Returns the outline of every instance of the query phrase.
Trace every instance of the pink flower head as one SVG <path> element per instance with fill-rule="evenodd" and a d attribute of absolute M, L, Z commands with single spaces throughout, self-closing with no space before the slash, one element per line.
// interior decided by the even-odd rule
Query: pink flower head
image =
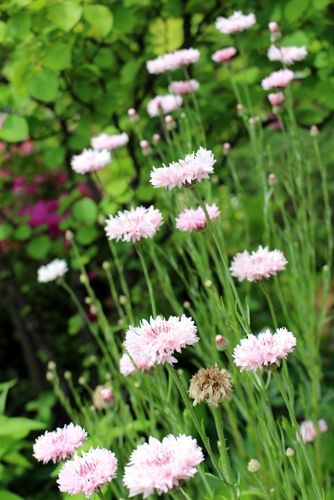
<path fill-rule="evenodd" d="M 216 28 L 222 33 L 229 34 L 241 32 L 249 28 L 255 24 L 256 20 L 255 15 L 252 13 L 245 15 L 240 11 L 235 11 L 231 16 L 227 18 L 223 17 L 218 17 L 215 24 Z"/>
<path fill-rule="evenodd" d="M 117 461 L 115 454 L 109 450 L 102 448 L 90 448 L 89 452 L 83 452 L 81 457 L 76 454 L 72 460 L 65 462 L 60 471 L 57 482 L 61 492 L 67 493 L 73 495 L 83 493 L 88 499 L 103 486 L 116 477 Z"/>
<path fill-rule="evenodd" d="M 229 47 L 216 51 L 212 56 L 212 60 L 218 63 L 223 63 L 227 62 L 233 58 L 236 55 L 237 51 L 234 47 Z"/>
<path fill-rule="evenodd" d="M 129 140 L 128 134 L 124 133 L 111 135 L 104 133 L 96 137 L 92 138 L 91 143 L 93 150 L 102 150 L 104 149 L 109 151 L 126 145 Z"/>
<path fill-rule="evenodd" d="M 87 433 L 81 426 L 71 423 L 62 428 L 58 428 L 54 431 L 45 433 L 37 438 L 33 446 L 33 455 L 38 461 L 42 461 L 43 463 L 47 463 L 51 461 L 54 463 L 58 461 L 72 456 L 77 449 L 82 446 L 83 442 L 87 439 Z"/>
<path fill-rule="evenodd" d="M 203 209 L 200 206 L 196 209 L 186 209 L 180 213 L 176 220 L 176 228 L 182 231 L 189 232 L 196 230 L 197 231 L 205 229 L 207 222 L 206 216 Z M 209 217 L 212 222 L 216 220 L 220 214 L 220 211 L 216 204 L 210 205 L 206 204 L 206 209 L 208 213 Z"/>
<path fill-rule="evenodd" d="M 188 479 L 194 476 L 197 471 L 197 467 L 204 459 L 203 453 L 196 440 L 189 436 L 183 434 L 178 436 L 169 435 L 161 441 L 153 437 L 149 437 L 148 442 L 140 445 L 132 452 L 129 463 L 126 467 L 123 479 L 124 483 L 129 490 L 129 496 L 143 495 L 143 498 L 146 498 L 155 492 L 159 495 L 166 493 L 172 489 L 179 486 L 181 481 Z"/>
<path fill-rule="evenodd" d="M 91 149 L 85 149 L 81 154 L 73 156 L 71 160 L 71 166 L 74 171 L 79 174 L 84 174 L 95 171 L 99 170 L 107 165 L 111 161 L 111 157 L 110 152 L 105 149 L 98 151 Z"/>
<path fill-rule="evenodd" d="M 147 111 L 150 117 L 154 117 L 158 116 L 162 114 L 164 115 L 172 112 L 176 110 L 181 107 L 183 101 L 181 96 L 172 94 L 161 96 L 157 96 L 148 102 Z"/>
<path fill-rule="evenodd" d="M 197 329 L 192 319 L 183 315 L 180 317 L 170 316 L 167 320 L 161 317 L 151 318 L 149 321 L 143 320 L 138 327 L 131 326 L 126 333 L 124 344 L 125 349 L 133 360 L 136 366 L 142 371 L 149 370 L 157 364 L 163 364 L 167 363 L 172 364 L 177 362 L 177 359 L 173 356 L 175 352 L 180 353 L 183 348 L 189 345 L 193 345 L 199 340 L 196 334 Z"/>
<path fill-rule="evenodd" d="M 213 171 L 213 166 L 216 161 L 212 152 L 202 147 L 200 147 L 196 153 L 189 154 L 177 162 L 173 162 L 166 166 L 158 168 L 154 167 L 151 173 L 150 181 L 154 188 L 164 187 L 171 189 L 183 186 L 190 186 L 204 179 L 207 179 Z"/>
<path fill-rule="evenodd" d="M 302 440 L 304 443 L 308 443 L 313 442 L 316 438 L 317 434 L 317 430 L 315 425 L 314 424 L 311 420 L 306 420 L 300 424 L 300 436 Z M 324 419 L 320 419 L 318 422 L 318 428 L 320 432 L 321 433 L 325 433 L 328 429 L 327 423 Z"/>
<path fill-rule="evenodd" d="M 95 389 L 93 395 L 93 402 L 95 407 L 99 410 L 104 409 L 111 405 L 114 401 L 114 396 L 112 388 L 108 386 L 104 386 L 98 385 Z"/>
<path fill-rule="evenodd" d="M 289 353 L 293 351 L 296 345 L 296 339 L 292 333 L 285 328 L 279 328 L 272 334 L 270 330 L 266 330 L 257 336 L 250 334 L 239 342 L 241 343 L 234 348 L 233 355 L 235 364 L 242 370 L 254 371 L 258 369 L 262 369 L 266 367 L 279 366 L 281 359 L 285 358 Z"/>
<path fill-rule="evenodd" d="M 120 366 L 120 373 L 125 376 L 131 375 L 135 373 L 136 369 L 136 368 L 132 361 L 130 357 L 127 353 L 124 353 L 121 358 L 119 368 Z"/>
<path fill-rule="evenodd" d="M 281 92 L 275 92 L 277 93 L 272 93 L 268 94 L 268 99 L 271 104 L 273 107 L 277 107 L 281 106 L 285 99 L 284 94 Z"/>
<path fill-rule="evenodd" d="M 169 92 L 173 93 L 174 94 L 185 95 L 193 92 L 198 90 L 199 88 L 199 82 L 194 79 L 190 79 L 192 80 L 178 81 L 174 81 L 170 83 L 169 88 Z"/>
<path fill-rule="evenodd" d="M 137 241 L 143 238 L 149 238 L 154 236 L 163 223 L 162 213 L 151 205 L 148 209 L 142 206 L 128 210 L 120 211 L 114 216 L 110 216 L 106 223 L 105 229 L 108 239 L 112 240 L 113 239 L 125 241 Z"/>
<path fill-rule="evenodd" d="M 287 86 L 294 78 L 294 74 L 291 70 L 287 69 L 281 69 L 283 70 L 276 71 L 272 73 L 267 77 L 262 80 L 261 84 L 263 89 L 265 90 L 269 90 L 273 88 L 278 88 L 278 87 L 282 88 Z"/>
<path fill-rule="evenodd" d="M 279 26 L 277 22 L 273 21 L 271 22 L 269 22 L 268 26 L 269 30 L 272 34 L 275 33 L 279 32 Z"/>
<path fill-rule="evenodd" d="M 250 254 L 246 251 L 236 254 L 233 259 L 230 269 L 232 276 L 236 278 L 240 281 L 255 281 L 270 277 L 285 269 L 287 261 L 282 252 L 278 250 L 271 251 L 266 247 L 259 246 L 258 249 Z"/>
<path fill-rule="evenodd" d="M 304 47 L 294 47 L 296 46 L 278 48 L 277 46 L 273 45 L 268 49 L 268 59 L 271 61 L 279 61 L 286 65 L 291 65 L 298 61 L 302 61 L 307 55 L 307 49 Z"/>
<path fill-rule="evenodd" d="M 149 73 L 154 74 L 158 74 L 172 71 L 182 67 L 185 67 L 197 62 L 200 56 L 199 50 L 191 48 L 178 50 L 174 52 L 165 54 L 147 62 L 146 66 Z"/>

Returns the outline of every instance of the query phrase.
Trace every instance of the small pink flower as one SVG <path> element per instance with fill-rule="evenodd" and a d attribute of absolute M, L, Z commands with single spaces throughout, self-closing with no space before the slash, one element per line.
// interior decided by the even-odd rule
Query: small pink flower
<path fill-rule="evenodd" d="M 227 18 L 223 17 L 218 17 L 215 24 L 216 28 L 222 33 L 229 34 L 241 32 L 251 27 L 255 24 L 256 20 L 255 15 L 252 13 L 245 15 L 240 11 L 235 11 L 231 16 Z"/>
<path fill-rule="evenodd" d="M 203 230 L 207 226 L 207 222 L 206 217 L 204 211 L 200 206 L 196 209 L 186 209 L 180 213 L 176 220 L 176 225 L 177 229 L 187 232 Z M 220 214 L 219 208 L 215 204 L 211 205 L 206 204 L 206 209 L 210 218 L 212 222 L 216 220 Z"/>
<path fill-rule="evenodd" d="M 281 92 L 275 92 L 277 93 L 272 93 L 268 94 L 268 99 L 271 104 L 273 107 L 277 107 L 281 106 L 284 101 L 285 98 L 283 93 Z"/>
<path fill-rule="evenodd" d="M 174 488 L 179 486 L 182 481 L 189 479 L 195 475 L 197 471 L 197 467 L 204 459 L 203 453 L 196 440 L 189 436 L 183 434 L 178 436 L 169 435 L 160 441 L 153 437 L 149 437 L 148 443 L 141 444 L 132 452 L 129 463 L 125 468 L 123 480 L 125 485 L 129 490 L 129 496 L 143 495 L 143 499 L 156 492 L 159 495 L 165 494 Z"/>
<path fill-rule="evenodd" d="M 317 126 L 316 125 L 312 125 L 310 129 L 310 133 L 311 137 L 315 137 L 319 134 L 319 130 Z"/>
<path fill-rule="evenodd" d="M 142 139 L 139 144 L 141 149 L 142 149 L 142 151 L 146 152 L 150 150 L 151 149 L 150 146 L 149 142 L 146 140 Z"/>
<path fill-rule="evenodd" d="M 237 51 L 234 47 L 229 47 L 216 51 L 212 56 L 212 60 L 218 63 L 223 63 L 227 62 L 233 58 L 236 55 Z"/>
<path fill-rule="evenodd" d="M 95 389 L 93 395 L 93 402 L 95 407 L 99 410 L 104 409 L 111 405 L 114 401 L 114 395 L 112 390 L 111 387 L 98 385 Z"/>
<path fill-rule="evenodd" d="M 278 23 L 273 21 L 274 22 L 269 22 L 268 26 L 269 30 L 271 33 L 275 33 L 279 32 L 279 27 Z"/>
<path fill-rule="evenodd" d="M 216 161 L 212 152 L 202 147 L 200 147 L 196 153 L 189 154 L 177 162 L 173 162 L 168 165 L 159 168 L 153 167 L 150 180 L 151 184 L 156 188 L 165 187 L 169 189 L 184 186 L 188 187 L 204 179 L 207 179 L 213 171 L 213 166 Z"/>
<path fill-rule="evenodd" d="M 287 357 L 287 355 L 293 351 L 296 345 L 296 339 L 292 333 L 285 328 L 278 328 L 274 334 L 267 330 L 257 336 L 250 334 L 245 338 L 243 338 L 233 351 L 234 363 L 242 370 L 240 371 L 247 370 L 254 371 L 258 369 L 262 369 L 266 367 L 279 366 L 281 360 Z"/>
<path fill-rule="evenodd" d="M 265 90 L 269 90 L 273 88 L 284 87 L 286 87 L 294 78 L 294 74 L 291 70 L 287 69 L 281 69 L 283 70 L 276 71 L 272 73 L 267 77 L 262 80 L 261 84 L 263 89 Z"/>
<path fill-rule="evenodd" d="M 137 111 L 133 108 L 129 108 L 127 114 L 128 112 L 128 116 L 133 123 L 137 121 L 138 121 L 138 116 Z"/>
<path fill-rule="evenodd" d="M 139 240 L 142 238 L 152 238 L 164 222 L 160 211 L 152 206 L 148 208 L 141 206 L 130 210 L 120 211 L 114 216 L 110 216 L 106 223 L 105 231 L 108 239 L 113 240 L 131 241 L 134 242 Z"/>
<path fill-rule="evenodd" d="M 316 427 L 312 421 L 310 420 L 306 420 L 300 424 L 300 434 L 301 438 L 304 443 L 309 443 L 315 441 L 317 435 L 317 431 Z M 324 419 L 320 419 L 318 422 L 318 426 L 320 433 L 324 433 L 327 432 L 328 428 L 326 421 Z"/>
<path fill-rule="evenodd" d="M 131 375 L 135 373 L 136 369 L 136 368 L 132 361 L 130 357 L 127 353 L 124 353 L 121 358 L 119 368 L 120 366 L 120 373 L 125 376 Z"/>
<path fill-rule="evenodd" d="M 169 92 L 170 92 L 174 94 L 185 95 L 193 92 L 198 90 L 199 88 L 199 83 L 197 80 L 193 79 L 192 80 L 178 81 L 174 81 L 170 83 L 169 88 Z"/>
<path fill-rule="evenodd" d="M 197 329 L 192 319 L 183 315 L 180 317 L 170 316 L 167 320 L 161 317 L 151 318 L 149 321 L 143 320 L 138 327 L 132 326 L 127 331 L 124 343 L 124 347 L 137 367 L 142 371 L 149 370 L 158 364 L 163 364 L 167 363 L 172 364 L 178 362 L 174 355 L 175 352 L 180 353 L 183 348 L 187 346 L 194 345 L 199 340 L 196 334 Z"/>
<path fill-rule="evenodd" d="M 91 172 L 99 170 L 107 165 L 111 161 L 111 157 L 110 152 L 104 149 L 99 151 L 96 151 L 92 149 L 85 149 L 81 154 L 73 156 L 71 160 L 71 166 L 74 171 L 79 174 L 85 174 Z"/>
<path fill-rule="evenodd" d="M 178 50 L 174 52 L 165 54 L 147 62 L 146 66 L 149 73 L 154 74 L 158 74 L 172 71 L 182 67 L 185 67 L 197 62 L 199 60 L 200 54 L 198 50 L 193 48 L 184 49 Z"/>
<path fill-rule="evenodd" d="M 82 446 L 83 442 L 88 438 L 86 431 L 81 426 L 71 423 L 62 428 L 58 428 L 54 431 L 45 433 L 37 438 L 33 446 L 33 455 L 38 461 L 42 461 L 43 463 L 47 463 L 51 461 L 54 463 L 60 460 L 72 456 L 77 449 Z"/>
<path fill-rule="evenodd" d="M 236 254 L 233 259 L 230 269 L 232 276 L 236 278 L 240 281 L 255 281 L 270 277 L 285 269 L 287 261 L 282 252 L 278 250 L 271 251 L 266 247 L 259 246 L 258 249 L 250 254 L 246 251 Z"/>
<path fill-rule="evenodd" d="M 102 448 L 90 448 L 89 452 L 83 452 L 82 456 L 76 455 L 72 460 L 65 462 L 60 471 L 57 481 L 60 491 L 66 493 L 73 495 L 83 493 L 88 499 L 92 496 L 94 492 L 98 492 L 102 486 L 110 482 L 116 477 L 117 461 L 115 454 L 109 450 Z"/>
<path fill-rule="evenodd" d="M 126 145 L 129 140 L 128 134 L 124 133 L 118 134 L 113 135 L 104 133 L 96 137 L 92 138 L 91 143 L 93 150 L 100 150 L 104 149 L 109 151 Z"/>
<path fill-rule="evenodd" d="M 226 141 L 223 145 L 223 150 L 225 155 L 227 155 L 229 152 L 231 148 L 231 144 L 227 142 Z"/>
<path fill-rule="evenodd" d="M 182 97 L 178 95 L 170 94 L 171 95 L 157 96 L 148 102 L 147 111 L 150 117 L 154 117 L 167 114 L 172 112 L 180 108 L 183 102 Z"/>
<path fill-rule="evenodd" d="M 154 135 L 153 133 L 152 140 L 154 144 L 156 144 L 160 142 L 161 138 L 160 134 L 156 133 Z"/>
<path fill-rule="evenodd" d="M 287 65 L 291 65 L 298 61 L 302 61 L 307 55 L 307 49 L 304 47 L 293 47 L 295 46 L 287 47 L 279 47 L 272 45 L 268 51 L 268 59 L 271 61 L 279 61 Z"/>

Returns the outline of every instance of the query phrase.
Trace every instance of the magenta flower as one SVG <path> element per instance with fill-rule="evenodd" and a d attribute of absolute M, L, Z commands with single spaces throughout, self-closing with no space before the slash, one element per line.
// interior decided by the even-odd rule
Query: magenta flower
<path fill-rule="evenodd" d="M 229 34 L 241 32 L 251 27 L 255 24 L 256 20 L 255 15 L 252 13 L 245 15 L 240 11 L 235 11 L 231 16 L 226 18 L 224 17 L 218 17 L 215 24 L 216 28 L 222 33 Z"/>
<path fill-rule="evenodd" d="M 93 150 L 102 150 L 104 149 L 109 151 L 124 146 L 128 143 L 129 139 L 128 134 L 124 133 L 111 135 L 111 134 L 103 133 L 91 139 L 91 143 Z"/>
<path fill-rule="evenodd" d="M 229 47 L 222 49 L 215 52 L 212 56 L 212 60 L 218 63 L 225 63 L 232 59 L 235 55 L 236 55 L 237 51 L 234 47 Z"/>
<path fill-rule="evenodd" d="M 278 250 L 271 251 L 266 247 L 259 246 L 258 249 L 250 254 L 246 251 L 235 255 L 232 261 L 230 269 L 232 276 L 236 278 L 240 281 L 255 281 L 270 277 L 285 269 L 287 261 L 282 252 Z"/>
<path fill-rule="evenodd" d="M 304 47 L 297 47 L 293 46 L 287 47 L 279 47 L 272 45 L 268 50 L 268 59 L 271 61 L 279 61 L 286 65 L 291 65 L 298 61 L 302 61 L 307 55 L 307 49 Z"/>
<path fill-rule="evenodd" d="M 160 317 L 152 318 L 148 321 L 142 320 L 138 327 L 132 326 L 127 331 L 124 343 L 124 347 L 135 364 L 142 371 L 149 370 L 158 364 L 172 364 L 178 362 L 174 355 L 175 352 L 180 353 L 183 348 L 193 345 L 198 342 L 197 329 L 192 319 L 183 315 L 181 317 L 171 316 L 167 319 Z"/>
<path fill-rule="evenodd" d="M 182 231 L 189 232 L 196 230 L 197 231 L 205 229 L 207 224 L 207 220 L 204 211 L 200 206 L 196 209 L 186 209 L 180 213 L 176 220 L 176 228 Z M 210 205 L 207 204 L 206 207 L 209 217 L 212 222 L 216 220 L 220 214 L 220 211 L 216 204 Z"/>
<path fill-rule="evenodd" d="M 89 452 L 83 452 L 81 456 L 75 455 L 72 460 L 65 462 L 60 471 L 57 482 L 60 491 L 71 495 L 83 493 L 88 499 L 94 492 L 98 492 L 102 486 L 110 482 L 116 476 L 117 464 L 117 460 L 115 454 L 109 450 L 102 448 L 90 448 Z"/>
<path fill-rule="evenodd" d="M 148 208 L 141 206 L 130 210 L 120 211 L 114 216 L 111 216 L 107 219 L 105 229 L 108 240 L 118 240 L 135 242 L 143 238 L 149 238 L 154 236 L 163 223 L 162 215 L 160 211 L 152 206 Z"/>
<path fill-rule="evenodd" d="M 166 493 L 172 489 L 179 486 L 181 482 L 192 477 L 196 474 L 198 465 L 204 460 L 203 452 L 193 437 L 182 434 L 178 436 L 169 435 L 161 441 L 153 437 L 149 437 L 148 443 L 141 444 L 132 452 L 129 463 L 126 467 L 123 479 L 124 483 L 129 490 L 129 496 L 143 495 L 143 498 L 146 498 L 155 492 L 159 495 Z"/>
<path fill-rule="evenodd" d="M 199 88 L 199 82 L 194 79 L 190 79 L 192 80 L 178 81 L 172 81 L 169 86 L 169 92 L 173 93 L 174 94 L 185 95 L 193 92 L 198 90 Z"/>
<path fill-rule="evenodd" d="M 306 420 L 300 424 L 300 436 L 303 442 L 306 443 L 314 442 L 316 438 L 317 434 L 317 430 L 315 425 L 314 424 L 311 420 Z M 324 433 L 327 432 L 328 428 L 326 421 L 324 419 L 320 419 L 318 422 L 318 428 L 320 433 Z"/>
<path fill-rule="evenodd" d="M 82 446 L 83 442 L 88 438 L 86 431 L 81 426 L 71 423 L 62 428 L 58 428 L 54 431 L 45 433 L 37 438 L 33 446 L 33 456 L 40 462 L 47 463 L 51 461 L 54 463 L 58 461 L 72 456 L 77 449 Z"/>
<path fill-rule="evenodd" d="M 130 357 L 127 353 L 124 353 L 121 358 L 120 361 L 119 367 L 120 369 L 120 373 L 125 376 L 128 376 L 134 374 L 136 370 L 136 368 L 132 361 Z"/>
<path fill-rule="evenodd" d="M 277 93 L 272 93 L 268 94 L 268 99 L 271 104 L 273 107 L 277 107 L 281 106 L 285 99 L 284 94 L 281 92 L 275 92 Z"/>
<path fill-rule="evenodd" d="M 283 70 L 276 71 L 272 73 L 267 77 L 262 80 L 261 84 L 263 89 L 265 90 L 269 90 L 273 88 L 282 88 L 287 86 L 294 78 L 294 74 L 291 70 L 287 69 L 281 69 Z"/>
<path fill-rule="evenodd" d="M 177 162 L 173 162 L 168 165 L 159 168 L 153 167 L 150 180 L 151 184 L 156 188 L 165 187 L 169 189 L 183 186 L 188 187 L 204 179 L 207 179 L 213 171 L 213 166 L 216 161 L 212 152 L 202 147 L 200 147 L 196 153 L 189 154 Z"/>
<path fill-rule="evenodd" d="M 198 50 L 193 48 L 184 49 L 178 50 L 174 52 L 165 54 L 147 62 L 146 64 L 148 72 L 152 74 L 158 74 L 172 71 L 182 67 L 185 67 L 197 62 L 199 60 L 200 54 Z"/>
<path fill-rule="evenodd" d="M 167 114 L 172 112 L 176 110 L 181 107 L 183 100 L 179 95 L 169 94 L 171 95 L 157 96 L 148 102 L 147 111 L 150 117 L 154 117 Z"/>
<path fill-rule="evenodd" d="M 296 345 L 296 339 L 292 333 L 285 328 L 278 328 L 274 334 L 267 330 L 257 336 L 250 334 L 245 338 L 241 340 L 239 345 L 236 346 L 233 352 L 234 362 L 241 370 L 253 371 L 267 367 L 279 366 L 282 359 L 287 357 L 288 354 L 293 351 Z"/>
<path fill-rule="evenodd" d="M 74 171 L 79 174 L 84 174 L 97 171 L 101 169 L 107 165 L 111 161 L 111 157 L 110 152 L 105 149 L 98 151 L 91 149 L 85 149 L 81 154 L 73 156 L 71 160 L 71 166 Z"/>

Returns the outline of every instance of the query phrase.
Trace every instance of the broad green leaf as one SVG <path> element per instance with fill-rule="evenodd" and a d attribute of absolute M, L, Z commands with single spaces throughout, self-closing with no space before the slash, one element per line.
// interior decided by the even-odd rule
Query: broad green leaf
<path fill-rule="evenodd" d="M 33 466 L 32 465 L 27 458 L 23 455 L 16 451 L 12 451 L 12 452 L 7 454 L 3 457 L 3 461 L 9 464 L 19 466 L 25 468 L 30 468 Z"/>
<path fill-rule="evenodd" d="M 29 83 L 29 91 L 31 96 L 37 100 L 44 102 L 49 102 L 53 101 L 56 97 L 58 90 L 58 79 L 55 73 L 48 69 L 43 69 L 35 73 L 32 77 Z"/>
<path fill-rule="evenodd" d="M 8 436 L 14 439 L 18 440 L 22 439 L 28 435 L 31 431 L 36 430 L 40 430 L 45 428 L 45 424 L 34 420 L 22 417 L 10 417 L 0 416 L 0 436 Z"/>
<path fill-rule="evenodd" d="M 155 54 L 161 54 L 172 51 L 178 49 L 182 45 L 183 41 L 183 23 L 182 19 L 176 18 L 171 18 L 166 20 L 161 18 L 157 18 L 150 23 L 150 32 L 153 37 L 153 41 L 155 49 Z"/>
<path fill-rule="evenodd" d="M 12 115 L 9 115 L 6 119 L 0 131 L 0 139 L 4 140 L 8 142 L 17 142 L 22 141 L 28 138 L 29 132 L 27 121 L 24 117 Z"/>
<path fill-rule="evenodd" d="M 54 43 L 47 49 L 44 60 L 44 66 L 50 70 L 59 71 L 66 69 L 71 67 L 71 45 L 61 42 Z"/>
<path fill-rule="evenodd" d="M 29 256 L 37 260 L 42 259 L 46 257 L 49 251 L 51 246 L 51 242 L 50 238 L 46 235 L 43 235 L 36 237 L 30 241 L 27 247 L 27 252 Z"/>
<path fill-rule="evenodd" d="M 53 25 L 60 29 L 64 31 L 69 31 L 77 24 L 81 17 L 82 13 L 82 7 L 78 3 L 70 1 L 62 1 L 54 5 L 50 5 L 48 8 L 48 16 Z"/>
<path fill-rule="evenodd" d="M 87 226 L 89 227 L 84 226 L 86 227 L 80 227 L 76 233 L 76 239 L 80 244 L 85 245 L 90 244 L 96 239 L 98 235 L 98 231 L 95 227 Z"/>
<path fill-rule="evenodd" d="M 0 224 L 0 240 L 6 240 L 11 234 L 13 230 L 12 226 L 11 225 L 7 223 L 2 223 L 4 224 Z"/>
<path fill-rule="evenodd" d="M 31 23 L 31 18 L 28 12 L 21 11 L 11 17 L 8 22 L 7 27 L 8 32 L 13 38 L 22 39 L 26 37 L 30 29 Z"/>
<path fill-rule="evenodd" d="M 8 490 L 2 490 L 4 489 L 0 490 L 0 500 L 24 500 L 23 497 L 20 496 L 11 492 Z"/>
<path fill-rule="evenodd" d="M 88 224 L 92 224 L 96 221 L 98 214 L 98 209 L 96 203 L 91 199 L 86 197 L 74 203 L 72 210 L 73 215 L 76 220 L 84 222 Z"/>
<path fill-rule="evenodd" d="M 131 33 L 136 23 L 136 18 L 132 10 L 126 8 L 122 5 L 120 5 L 115 8 L 114 13 L 114 27 L 118 32 L 123 33 Z"/>
<path fill-rule="evenodd" d="M 102 38 L 106 36 L 112 28 L 113 22 L 113 16 L 110 10 L 106 6 L 102 5 L 88 5 L 84 7 L 84 17 L 89 24 L 90 24 L 90 28 L 88 32 L 88 36 L 98 38 Z"/>
<path fill-rule="evenodd" d="M 284 11 L 284 15 L 287 20 L 292 23 L 296 22 L 297 20 L 301 18 L 308 7 L 310 2 L 308 1 L 310 0 L 291 0 L 285 4 Z"/>
<path fill-rule="evenodd" d="M 16 229 L 14 235 L 17 240 L 22 241 L 28 239 L 30 236 L 32 231 L 29 225 L 25 224 L 22 224 Z"/>
<path fill-rule="evenodd" d="M 5 22 L 4 21 L 0 21 L 0 44 L 5 39 L 7 27 Z"/>

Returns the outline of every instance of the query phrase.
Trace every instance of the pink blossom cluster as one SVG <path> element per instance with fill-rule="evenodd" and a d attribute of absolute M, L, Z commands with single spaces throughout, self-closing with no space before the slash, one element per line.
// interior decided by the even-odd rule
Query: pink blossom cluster
<path fill-rule="evenodd" d="M 254 371 L 258 369 L 280 365 L 280 361 L 293 351 L 296 345 L 296 339 L 292 333 L 285 328 L 278 328 L 275 333 L 271 333 L 270 330 L 266 330 L 257 336 L 250 334 L 245 338 L 241 340 L 239 345 L 236 346 L 233 352 L 234 363 L 242 370 L 240 371 L 247 370 Z"/>
<path fill-rule="evenodd" d="M 93 150 L 102 150 L 104 149 L 110 151 L 124 146 L 129 142 L 129 138 L 127 133 L 115 134 L 113 135 L 109 134 L 103 133 L 91 139 L 91 143 Z"/>
<path fill-rule="evenodd" d="M 131 241 L 134 242 L 144 238 L 149 238 L 154 236 L 163 223 L 163 218 L 161 212 L 152 206 L 148 208 L 141 206 L 130 210 L 120 211 L 114 216 L 111 216 L 107 219 L 105 228 L 106 234 L 108 239 L 113 240 Z"/>
<path fill-rule="evenodd" d="M 168 435 L 162 441 L 150 436 L 148 442 L 140 445 L 133 451 L 128 464 L 125 468 L 124 477 L 124 483 L 129 490 L 129 497 L 140 495 L 146 498 L 155 493 L 161 495 L 179 486 L 181 482 L 190 478 L 196 474 L 198 465 L 204 460 L 203 453 L 196 440 L 189 436 L 183 434 L 178 436 Z"/>
<path fill-rule="evenodd" d="M 314 442 L 317 436 L 318 431 L 317 431 L 316 427 L 312 421 L 310 420 L 305 420 L 307 421 L 303 421 L 300 425 L 300 436 L 303 442 L 306 443 Z M 324 419 L 320 419 L 318 422 L 318 428 L 320 433 L 325 433 L 328 429 L 327 423 Z"/>
<path fill-rule="evenodd" d="M 157 96 L 151 100 L 149 102 L 147 106 L 147 111 L 150 117 L 155 117 L 174 112 L 182 106 L 183 101 L 181 96 L 172 94 L 168 94 L 161 96 Z"/>
<path fill-rule="evenodd" d="M 156 188 L 165 187 L 172 190 L 174 187 L 189 186 L 208 178 L 213 171 L 213 166 L 216 161 L 212 152 L 202 147 L 200 147 L 197 152 L 186 155 L 185 158 L 178 161 L 170 163 L 169 165 L 158 168 L 154 167 L 151 173 L 150 182 Z"/>
<path fill-rule="evenodd" d="M 152 318 L 148 321 L 143 319 L 138 327 L 130 326 L 125 336 L 124 347 L 136 367 L 143 371 L 149 370 L 158 364 L 163 364 L 167 363 L 172 364 L 178 362 L 174 355 L 175 352 L 180 353 L 183 348 L 193 345 L 199 340 L 196 334 L 197 329 L 192 319 L 183 315 L 181 317 L 171 316 L 167 319 L 160 317 Z"/>
<path fill-rule="evenodd" d="M 197 62 L 200 56 L 199 50 L 192 48 L 186 49 L 181 49 L 174 52 L 165 54 L 147 62 L 146 64 L 148 72 L 152 74 L 158 74 L 172 71 L 182 67 L 185 67 Z"/>
<path fill-rule="evenodd" d="M 197 209 L 186 209 L 180 213 L 176 220 L 176 227 L 180 230 L 186 232 L 197 231 L 205 229 L 207 222 L 206 216 L 204 211 L 202 207 L 198 207 Z M 216 204 L 210 205 L 206 204 L 206 209 L 209 217 L 212 222 L 216 220 L 220 216 L 220 211 Z"/>
<path fill-rule="evenodd" d="M 224 17 L 218 17 L 215 24 L 216 28 L 222 33 L 229 34 L 241 32 L 251 27 L 255 24 L 256 20 L 255 15 L 251 13 L 247 15 L 244 14 L 240 11 L 235 11 L 231 16 L 226 18 Z"/>
<path fill-rule="evenodd" d="M 40 462 L 47 463 L 51 461 L 54 463 L 58 461 L 72 456 L 77 449 L 82 446 L 83 442 L 88 438 L 86 431 L 81 426 L 71 423 L 62 428 L 58 428 L 54 431 L 45 433 L 37 438 L 33 446 L 33 456 Z"/>
<path fill-rule="evenodd" d="M 81 154 L 73 156 L 71 160 L 71 166 L 74 171 L 79 174 L 84 174 L 94 172 L 101 169 L 107 165 L 111 161 L 111 157 L 110 152 L 104 149 L 98 151 L 91 149 L 85 149 Z"/>
<path fill-rule="evenodd" d="M 212 60 L 218 63 L 225 63 L 232 59 L 235 55 L 236 55 L 237 51 L 234 47 L 226 47 L 228 48 L 221 49 L 215 52 L 212 56 Z"/>
<path fill-rule="evenodd" d="M 294 72 L 288 69 L 282 69 L 272 73 L 267 77 L 262 80 L 261 85 L 264 90 L 269 90 L 273 88 L 283 88 L 287 86 L 294 78 Z"/>
<path fill-rule="evenodd" d="M 198 90 L 199 88 L 199 82 L 194 79 L 190 79 L 192 80 L 178 81 L 172 81 L 169 86 L 169 92 L 173 93 L 174 94 L 185 95 L 193 92 Z"/>
<path fill-rule="evenodd" d="M 297 47 L 293 46 L 287 47 L 278 47 L 272 44 L 268 50 L 268 57 L 270 61 L 279 61 L 286 65 L 291 65 L 298 61 L 302 61 L 307 55 L 307 49 L 304 47 Z"/>
<path fill-rule="evenodd" d="M 241 281 L 255 281 L 270 277 L 285 269 L 287 264 L 287 261 L 282 252 L 278 250 L 273 250 L 271 251 L 266 247 L 259 246 L 257 250 L 250 253 L 246 251 L 236 254 L 233 259 L 230 267 L 231 275 Z"/>

